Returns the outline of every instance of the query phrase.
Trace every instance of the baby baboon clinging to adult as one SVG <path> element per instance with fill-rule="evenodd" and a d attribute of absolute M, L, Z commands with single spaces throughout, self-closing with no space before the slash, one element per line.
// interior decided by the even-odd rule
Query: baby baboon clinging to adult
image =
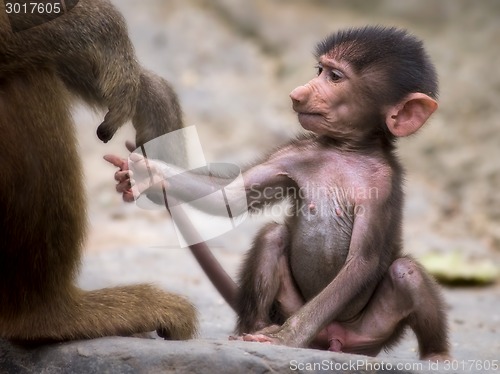
<path fill-rule="evenodd" d="M 170 339 L 186 339 L 195 335 L 197 322 L 194 307 L 181 296 L 164 292 L 149 285 L 138 285 L 85 292 L 74 285 L 85 234 L 85 202 L 80 163 L 70 111 L 70 92 L 75 93 L 88 104 L 108 109 L 104 122 L 98 127 L 98 137 L 107 142 L 124 122 L 131 119 L 137 131 L 136 140 L 138 145 L 183 126 L 177 96 L 163 79 L 145 70 L 137 63 L 123 18 L 108 1 L 81 0 L 69 12 L 41 25 L 36 15 L 22 15 L 23 31 L 12 30 L 3 1 L 0 5 L 0 192 L 0 337 L 21 342 L 34 342 L 92 338 L 110 335 L 124 335 L 155 330 L 163 337 Z M 183 152 L 179 148 L 170 152 Z"/>

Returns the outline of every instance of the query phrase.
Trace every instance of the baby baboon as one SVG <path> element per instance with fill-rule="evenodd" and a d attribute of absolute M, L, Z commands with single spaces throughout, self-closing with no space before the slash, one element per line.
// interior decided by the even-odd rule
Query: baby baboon
<path fill-rule="evenodd" d="M 420 359 L 445 360 L 450 358 L 445 304 L 435 281 L 416 260 L 404 255 L 402 246 L 403 168 L 396 154 L 396 139 L 418 132 L 437 108 L 438 81 L 435 69 L 420 40 L 401 29 L 369 26 L 339 31 L 319 42 L 316 48 L 317 76 L 292 91 L 290 97 L 300 125 L 310 133 L 289 142 L 243 173 L 244 186 L 234 184 L 224 188 L 225 207 L 218 198 L 204 198 L 196 207 L 213 214 L 227 214 L 233 206 L 243 204 L 250 211 L 259 212 L 262 207 L 288 199 L 290 207 L 283 224 L 269 223 L 257 235 L 240 272 L 238 286 L 210 262 L 196 257 L 211 279 L 221 279 L 227 286 L 217 286 L 238 315 L 237 333 L 242 340 L 263 342 L 298 347 L 309 347 L 374 356 L 397 343 L 406 328 L 411 328 L 418 339 Z M 134 185 L 135 192 L 155 190 L 161 196 L 168 194 L 181 202 L 194 201 L 193 196 L 209 196 L 221 183 L 211 167 L 207 173 L 180 173 L 176 166 L 138 159 L 134 164 L 135 181 L 119 157 L 109 155 L 106 159 L 122 169 L 115 174 L 117 189 L 128 201 L 133 196 L 130 186 Z M 141 169 L 151 174 L 152 180 L 169 181 L 151 186 L 137 178 Z"/>
<path fill-rule="evenodd" d="M 80 163 L 77 153 L 75 135 L 70 113 L 70 92 L 75 93 L 88 104 L 109 109 L 97 132 L 101 140 L 108 141 L 124 122 L 131 119 L 137 131 L 136 141 L 139 145 L 182 126 L 181 113 L 176 95 L 164 80 L 141 68 L 136 60 L 123 18 L 108 1 L 80 0 L 68 13 L 40 25 L 40 17 L 28 14 L 22 15 L 23 31 L 12 30 L 3 1 L 0 5 L 0 203 L 0 337 L 21 342 L 37 342 L 92 338 L 110 335 L 124 335 L 155 330 L 163 337 L 171 339 L 187 339 L 195 334 L 197 322 L 194 307 L 182 297 L 167 293 L 148 285 L 140 285 L 85 292 L 76 287 L 74 283 L 85 235 L 85 202 Z"/>

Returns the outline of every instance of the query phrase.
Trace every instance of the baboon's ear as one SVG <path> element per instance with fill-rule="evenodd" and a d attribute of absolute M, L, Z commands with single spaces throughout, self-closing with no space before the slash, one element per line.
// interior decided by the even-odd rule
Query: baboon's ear
<path fill-rule="evenodd" d="M 421 127 L 438 107 L 436 100 L 422 93 L 412 93 L 397 104 L 389 108 L 386 114 L 386 124 L 390 132 L 397 137 L 401 137 L 408 136 L 418 131 Z"/>

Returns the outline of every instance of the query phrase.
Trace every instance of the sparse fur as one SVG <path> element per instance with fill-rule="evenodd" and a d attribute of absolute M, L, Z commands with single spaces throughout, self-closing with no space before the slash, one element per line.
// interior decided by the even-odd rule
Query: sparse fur
<path fill-rule="evenodd" d="M 449 350 L 446 316 L 443 300 L 434 281 L 415 260 L 402 254 L 403 170 L 395 152 L 396 137 L 408 136 L 419 130 L 437 107 L 437 79 L 435 71 L 420 41 L 403 30 L 376 26 L 341 31 L 328 37 L 317 45 L 318 76 L 303 86 L 297 87 L 290 95 L 300 124 L 313 135 L 301 137 L 280 148 L 244 173 L 248 205 L 255 212 L 261 207 L 285 199 L 289 200 L 293 208 L 283 224 L 271 223 L 258 233 L 240 271 L 238 292 L 233 304 L 238 317 L 236 332 L 244 340 L 265 342 L 300 347 L 311 347 L 373 356 L 395 345 L 408 326 L 416 333 L 421 359 L 447 359 Z M 377 190 L 376 197 L 348 193 L 354 189 Z M 169 186 L 172 192 L 184 188 Z"/>
<path fill-rule="evenodd" d="M 375 96 L 380 104 L 394 104 L 412 92 L 420 92 L 426 94 L 435 99 L 438 95 L 438 84 L 437 73 L 424 48 L 422 41 L 410 34 L 405 30 L 393 27 L 369 26 L 361 28 L 346 29 L 330 35 L 317 44 L 315 54 L 317 58 L 323 55 L 327 55 L 347 61 L 355 70 L 359 74 L 363 74 L 367 82 L 366 87 L 374 98 Z"/>
<path fill-rule="evenodd" d="M 276 152 L 263 162 L 276 175 L 288 175 L 290 183 L 304 193 L 298 198 L 296 193 L 291 199 L 299 214 L 289 215 L 284 225 L 270 224 L 258 234 L 241 270 L 237 300 L 238 323 L 236 330 L 246 340 L 275 342 L 300 346 L 313 346 L 338 351 L 374 355 L 395 345 L 407 327 L 411 327 L 418 338 L 420 358 L 447 359 L 449 350 L 444 302 L 435 283 L 420 264 L 413 259 L 402 255 L 402 217 L 403 195 L 402 189 L 403 169 L 394 151 L 396 137 L 410 135 L 421 127 L 436 108 L 437 80 L 435 70 L 423 48 L 422 42 L 401 29 L 377 27 L 344 30 L 331 35 L 317 45 L 318 77 L 291 92 L 293 106 L 303 127 L 315 133 L 315 137 L 300 139 Z M 342 191 L 354 187 L 377 188 L 376 199 L 356 198 L 344 195 Z M 282 186 L 286 184 L 268 175 L 263 183 Z M 367 209 L 364 214 L 356 214 L 355 208 Z M 316 191 L 331 191 L 324 196 Z M 326 214 L 316 213 L 321 206 Z"/>

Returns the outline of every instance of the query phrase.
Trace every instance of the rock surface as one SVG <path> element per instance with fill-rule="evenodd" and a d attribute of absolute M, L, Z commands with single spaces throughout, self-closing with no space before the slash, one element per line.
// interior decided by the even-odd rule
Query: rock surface
<path fill-rule="evenodd" d="M 228 341 L 235 323 L 234 313 L 222 300 L 187 250 L 171 248 L 126 248 L 93 253 L 85 258 L 79 282 L 83 288 L 90 289 L 142 282 L 152 282 L 167 290 L 187 295 L 195 304 L 200 314 L 200 331 L 197 339 L 183 342 L 165 341 L 154 335 L 150 338 L 114 337 L 50 345 L 27 349 L 12 346 L 8 343 L 0 340 L 0 374 L 47 374 L 154 373 L 257 373 L 322 372 L 367 373 L 376 372 L 415 373 L 440 372 L 446 373 L 497 372 L 493 370 L 477 370 L 478 365 L 494 365 L 494 360 L 498 360 L 500 315 L 498 304 L 500 297 L 500 288 L 445 290 L 445 296 L 449 307 L 450 329 L 453 355 L 460 370 L 448 370 L 443 364 L 438 371 L 427 362 L 417 360 L 416 342 L 411 332 L 390 352 L 380 354 L 377 358 L 274 346 L 255 343 Z M 217 255 L 228 269 L 235 269 L 238 258 L 224 255 L 220 250 Z M 316 365 L 312 372 L 307 365 Z"/>
<path fill-rule="evenodd" d="M 383 361 L 359 356 L 296 349 L 274 346 L 266 346 L 255 343 L 198 340 L 185 342 L 168 342 L 156 340 L 144 340 L 137 338 L 111 338 L 95 339 L 88 342 L 74 342 L 30 350 L 7 347 L 0 341 L 0 351 L 8 350 L 8 353 L 1 353 L 5 373 L 26 373 L 83 374 L 118 373 L 123 374 L 142 373 L 146 374 L 165 373 L 255 373 L 323 372 L 362 373 L 385 372 L 405 373 L 420 372 L 432 372 L 429 362 L 388 360 Z"/>
<path fill-rule="evenodd" d="M 5 373 L 48 373 L 61 374 L 65 373 L 80 374 L 117 373 L 123 374 L 142 373 L 146 374 L 163 373 L 267 373 L 314 372 L 373 373 L 375 369 L 397 369 L 391 372 L 410 373 L 416 368 L 420 372 L 431 372 L 428 362 L 389 360 L 385 361 L 352 355 L 331 354 L 326 352 L 295 349 L 275 346 L 266 346 L 254 343 L 197 340 L 185 342 L 167 342 L 156 340 L 144 340 L 137 338 L 111 338 L 95 339 L 88 342 L 74 342 L 30 350 L 7 347 L 0 341 L 0 351 L 8 350 L 7 354 L 1 353 Z"/>

